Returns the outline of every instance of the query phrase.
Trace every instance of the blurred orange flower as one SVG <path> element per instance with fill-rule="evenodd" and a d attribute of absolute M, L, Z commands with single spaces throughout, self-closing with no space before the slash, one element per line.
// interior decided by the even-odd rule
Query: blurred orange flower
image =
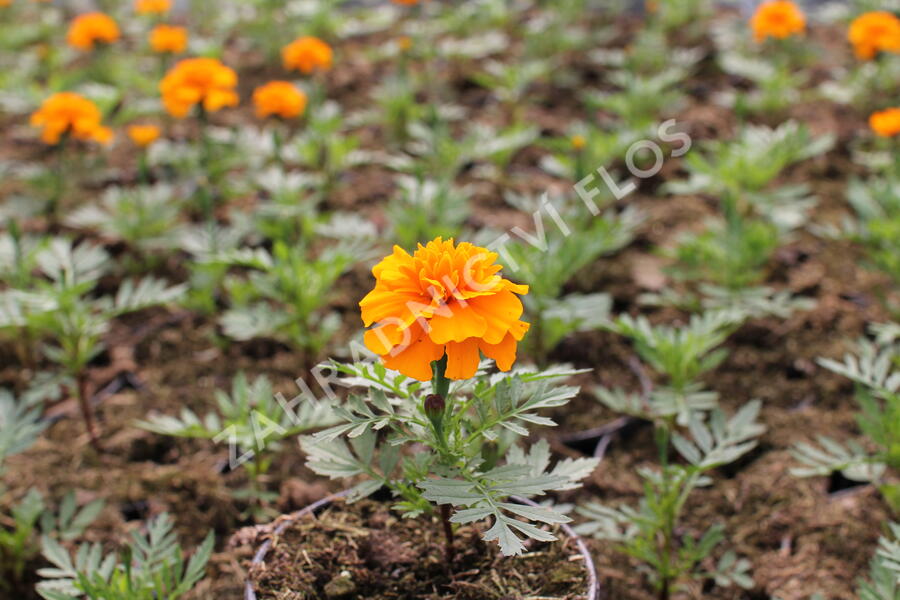
<path fill-rule="evenodd" d="M 900 20 L 894 15 L 885 11 L 876 11 L 863 14 L 857 18 L 851 23 L 848 34 L 849 41 L 853 44 L 855 53 L 858 58 L 864 60 L 873 59 L 878 52 L 900 52 Z"/>
<path fill-rule="evenodd" d="M 178 54 L 184 52 L 187 47 L 188 41 L 188 31 L 183 27 L 173 26 L 161 24 L 152 29 L 149 36 L 149 42 L 153 51 L 159 53 L 167 53 Z"/>
<path fill-rule="evenodd" d="M 900 134 L 900 107 L 895 107 L 874 113 L 870 116 L 869 123 L 872 130 L 878 135 L 884 137 L 893 137 Z"/>
<path fill-rule="evenodd" d="M 480 360 L 480 353 L 495 360 L 501 370 L 508 371 L 515 360 L 517 345 L 529 328 L 529 324 L 520 320 L 523 310 L 522 302 L 516 294 L 527 294 L 528 286 L 515 284 L 499 276 L 502 266 L 495 263 L 497 254 L 465 242 L 455 246 L 453 239 L 444 241 L 439 237 L 424 246 L 420 245 L 412 256 L 398 246 L 372 269 L 377 285 L 360 303 L 362 320 L 366 326 L 377 325 L 364 333 L 366 347 L 380 356 L 385 366 L 421 381 L 428 381 L 432 375 L 431 362 L 447 356 L 446 378 L 465 379 L 475 376 Z"/>
<path fill-rule="evenodd" d="M 222 64 L 219 60 L 211 58 L 192 58 L 179 61 L 165 76 L 160 83 L 160 89 L 164 106 L 171 116 L 183 119 L 194 105 L 202 105 L 203 109 L 209 112 L 213 112 L 227 106 L 236 106 L 240 101 L 235 89 L 237 82 L 237 75 L 234 70 Z"/>
<path fill-rule="evenodd" d="M 795 3 L 788 0 L 769 0 L 760 4 L 751 20 L 751 27 L 756 41 L 760 42 L 769 37 L 784 39 L 796 34 L 804 33 L 806 23 L 806 18 L 803 12 Z"/>
<path fill-rule="evenodd" d="M 307 96 L 288 81 L 272 81 L 255 89 L 253 96 L 253 102 L 255 106 L 257 118 L 265 118 L 272 115 L 286 119 L 296 118 L 304 112 L 307 104 Z"/>
<path fill-rule="evenodd" d="M 316 70 L 326 71 L 331 68 L 333 57 L 333 50 L 327 43 L 318 38 L 310 36 L 305 36 L 297 39 L 282 49 L 282 55 L 284 67 L 289 70 L 298 70 L 305 74 L 309 74 Z"/>
<path fill-rule="evenodd" d="M 419 0 L 392 0 L 393 3 L 401 5 L 414 5 L 419 3 Z"/>
<path fill-rule="evenodd" d="M 104 13 L 95 12 L 80 15 L 73 20 L 68 31 L 67 38 L 68 44 L 75 48 L 86 51 L 92 50 L 96 43 L 112 43 L 119 39 L 120 33 L 118 26 L 113 19 Z"/>
<path fill-rule="evenodd" d="M 134 6 L 135 10 L 138 14 L 163 14 L 168 12 L 171 8 L 171 0 L 135 0 Z"/>
<path fill-rule="evenodd" d="M 132 142 L 137 146 L 143 148 L 147 147 L 159 138 L 161 133 L 159 128 L 154 125 L 136 125 L 130 125 L 127 129 L 127 133 Z"/>
<path fill-rule="evenodd" d="M 582 135 L 576 134 L 571 137 L 571 144 L 574 150 L 579 151 L 583 149 L 586 145 L 586 138 Z"/>
<path fill-rule="evenodd" d="M 101 125 L 102 115 L 98 107 L 91 101 L 75 93 L 69 92 L 61 92 L 51 96 L 44 101 L 39 109 L 31 114 L 30 121 L 31 126 L 42 128 L 41 138 L 43 142 L 53 145 L 58 144 L 64 135 L 71 135 L 74 139 L 107 143 L 113 138 L 112 130 Z"/>
<path fill-rule="evenodd" d="M 7 7 L 11 5 L 12 4 L 12 0 L 0 0 L 0 7 Z"/>

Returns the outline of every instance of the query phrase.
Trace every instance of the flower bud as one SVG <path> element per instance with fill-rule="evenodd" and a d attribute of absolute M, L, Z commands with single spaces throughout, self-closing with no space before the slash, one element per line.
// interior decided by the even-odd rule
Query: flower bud
<path fill-rule="evenodd" d="M 424 402 L 424 410 L 427 416 L 433 421 L 436 419 L 440 420 L 442 417 L 446 406 L 443 396 L 436 394 L 432 394 L 427 396 Z"/>

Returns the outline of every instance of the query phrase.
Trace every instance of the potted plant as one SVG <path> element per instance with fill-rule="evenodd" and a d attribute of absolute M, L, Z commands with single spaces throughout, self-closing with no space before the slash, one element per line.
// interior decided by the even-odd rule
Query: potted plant
<path fill-rule="evenodd" d="M 527 332 L 519 296 L 529 289 L 501 277 L 496 254 L 472 245 L 437 239 L 409 254 L 398 247 L 373 269 L 377 285 L 360 303 L 365 326 L 376 325 L 365 334 L 366 347 L 380 358 L 377 362 L 331 363 L 339 383 L 358 389 L 341 402 L 332 396 L 340 424 L 300 440 L 310 469 L 332 478 L 354 478 L 355 485 L 344 493 L 307 508 L 282 521 L 256 555 L 247 586 L 247 598 L 475 598 L 543 596 L 558 598 L 596 598 L 596 575 L 587 549 L 566 524 L 571 519 L 549 502 L 539 504 L 527 499 L 573 488 L 597 466 L 595 458 L 565 459 L 552 464 L 549 446 L 543 439 L 527 448 L 521 445 L 530 424 L 554 425 L 537 411 L 566 404 L 578 390 L 555 382 L 578 372 L 560 367 L 541 370 L 513 367 L 517 343 Z M 491 373 L 481 354 L 494 361 L 502 373 Z"/>

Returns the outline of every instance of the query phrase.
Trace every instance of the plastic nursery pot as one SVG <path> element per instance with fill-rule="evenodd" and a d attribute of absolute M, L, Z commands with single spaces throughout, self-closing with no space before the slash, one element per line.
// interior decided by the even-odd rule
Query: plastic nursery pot
<path fill-rule="evenodd" d="M 318 514 L 342 499 L 348 494 L 348 490 L 338 494 L 332 495 L 314 503 L 297 512 L 280 518 L 270 537 L 261 544 L 251 561 L 251 573 L 245 583 L 244 600 L 257 600 L 257 590 L 258 582 L 253 581 L 253 569 L 262 567 L 274 544 L 279 547 L 288 543 L 280 537 L 293 526 L 301 524 L 301 518 Z M 559 526 L 560 539 L 553 543 L 570 548 L 566 562 L 570 564 L 578 563 L 584 574 L 584 583 L 572 583 L 572 593 L 567 597 L 579 600 L 597 600 L 599 593 L 599 583 L 593 560 L 587 545 L 566 523 Z M 325 588 L 316 592 L 324 592 L 324 597 L 345 598 L 352 600 L 371 597 L 367 589 L 363 589 L 341 593 Z M 534 507 L 539 505 L 529 499 L 512 497 L 511 501 Z M 292 553 L 299 557 L 305 557 L 306 563 L 312 564 L 302 547 L 294 548 Z M 386 572 L 381 577 L 391 579 L 396 576 L 396 572 Z M 542 570 L 539 577 L 547 577 L 547 572 Z M 511 558 L 500 558 L 504 561 L 512 561 L 517 559 Z M 351 530 L 354 528 L 341 525 L 342 529 Z M 341 577 L 341 572 L 334 572 L 334 576 Z M 304 559 L 298 559 L 298 565 Z M 458 546 L 462 541 L 457 539 Z M 417 556 L 412 560 L 419 560 Z"/>

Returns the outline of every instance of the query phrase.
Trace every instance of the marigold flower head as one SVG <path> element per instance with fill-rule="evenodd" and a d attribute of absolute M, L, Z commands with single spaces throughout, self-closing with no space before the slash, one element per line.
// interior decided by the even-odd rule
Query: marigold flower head
<path fill-rule="evenodd" d="M 333 50 L 327 43 L 318 38 L 310 36 L 305 36 L 297 39 L 282 49 L 282 56 L 284 67 L 289 70 L 298 70 L 306 74 L 310 74 L 316 70 L 326 71 L 331 68 L 333 57 Z"/>
<path fill-rule="evenodd" d="M 413 44 L 412 39 L 408 36 L 399 36 L 396 41 L 398 48 L 401 52 L 407 52 L 411 49 Z"/>
<path fill-rule="evenodd" d="M 240 101 L 235 89 L 237 82 L 237 75 L 234 70 L 222 64 L 219 60 L 211 58 L 192 58 L 182 60 L 169 70 L 160 83 L 160 89 L 164 106 L 171 115 L 178 118 L 184 118 L 193 106 L 199 104 L 208 112 L 213 112 L 227 106 L 236 106 Z"/>
<path fill-rule="evenodd" d="M 868 60 L 874 58 L 878 52 L 891 52 L 896 53 L 900 52 L 900 20 L 894 15 L 885 11 L 876 11 L 863 14 L 851 23 L 848 33 L 848 38 L 854 47 L 855 55 L 862 60 Z"/>
<path fill-rule="evenodd" d="M 135 0 L 134 6 L 135 10 L 138 14 L 166 14 L 171 8 L 171 0 Z"/>
<path fill-rule="evenodd" d="M 42 128 L 41 138 L 43 142 L 54 145 L 59 143 L 63 135 L 69 135 L 75 139 L 107 143 L 113 138 L 112 130 L 101 125 L 102 115 L 98 107 L 91 101 L 75 93 L 69 92 L 61 92 L 51 96 L 44 101 L 39 109 L 31 114 L 30 121 L 31 126 Z"/>
<path fill-rule="evenodd" d="M 0 0 L 0 8 L 9 6 L 12 4 L 12 0 Z"/>
<path fill-rule="evenodd" d="M 186 50 L 188 42 L 188 31 L 183 27 L 160 24 L 153 28 L 149 35 L 149 42 L 153 51 L 159 53 L 165 53 L 180 54 Z"/>
<path fill-rule="evenodd" d="M 410 5 L 415 5 L 419 3 L 419 0 L 392 0 L 393 4 L 412 6 Z"/>
<path fill-rule="evenodd" d="M 386 367 L 423 382 L 431 379 L 431 362 L 447 357 L 445 376 L 451 379 L 465 379 L 473 377 L 477 370 L 481 353 L 495 360 L 500 370 L 509 371 L 516 357 L 516 347 L 529 328 L 529 324 L 520 320 L 523 310 L 522 302 L 516 294 L 527 294 L 528 286 L 515 284 L 499 276 L 502 266 L 495 263 L 497 254 L 465 242 L 455 245 L 453 239 L 444 241 L 439 237 L 424 246 L 420 244 L 412 256 L 398 246 L 372 269 L 377 285 L 360 302 L 362 320 L 366 326 L 377 325 L 364 333 L 366 347 L 380 356 Z"/>
<path fill-rule="evenodd" d="M 795 3 L 788 0 L 769 0 L 760 4 L 751 20 L 751 27 L 756 41 L 760 42 L 769 37 L 780 39 L 785 39 L 793 35 L 803 33 L 806 25 L 806 18 L 803 12 Z"/>
<path fill-rule="evenodd" d="M 120 31 L 115 21 L 106 14 L 99 12 L 81 14 L 72 21 L 67 34 L 67 41 L 69 45 L 75 48 L 86 51 L 92 50 L 97 43 L 112 43 L 119 39 Z"/>
<path fill-rule="evenodd" d="M 579 151 L 583 149 L 586 145 L 586 139 L 583 135 L 577 134 L 571 137 L 570 141 L 573 149 Z"/>
<path fill-rule="evenodd" d="M 130 125 L 127 129 L 127 133 L 132 142 L 139 147 L 144 148 L 150 145 L 160 137 L 160 129 L 154 125 L 142 125 L 136 124 Z"/>
<path fill-rule="evenodd" d="M 872 130 L 878 135 L 884 137 L 893 137 L 900 134 L 900 107 L 894 107 L 874 113 L 870 116 L 869 123 Z"/>
<path fill-rule="evenodd" d="M 257 117 L 264 118 L 271 116 L 275 116 L 285 119 L 296 118 L 304 112 L 307 104 L 307 98 L 305 94 L 290 82 L 284 81 L 272 81 L 255 89 L 253 99 Z"/>

